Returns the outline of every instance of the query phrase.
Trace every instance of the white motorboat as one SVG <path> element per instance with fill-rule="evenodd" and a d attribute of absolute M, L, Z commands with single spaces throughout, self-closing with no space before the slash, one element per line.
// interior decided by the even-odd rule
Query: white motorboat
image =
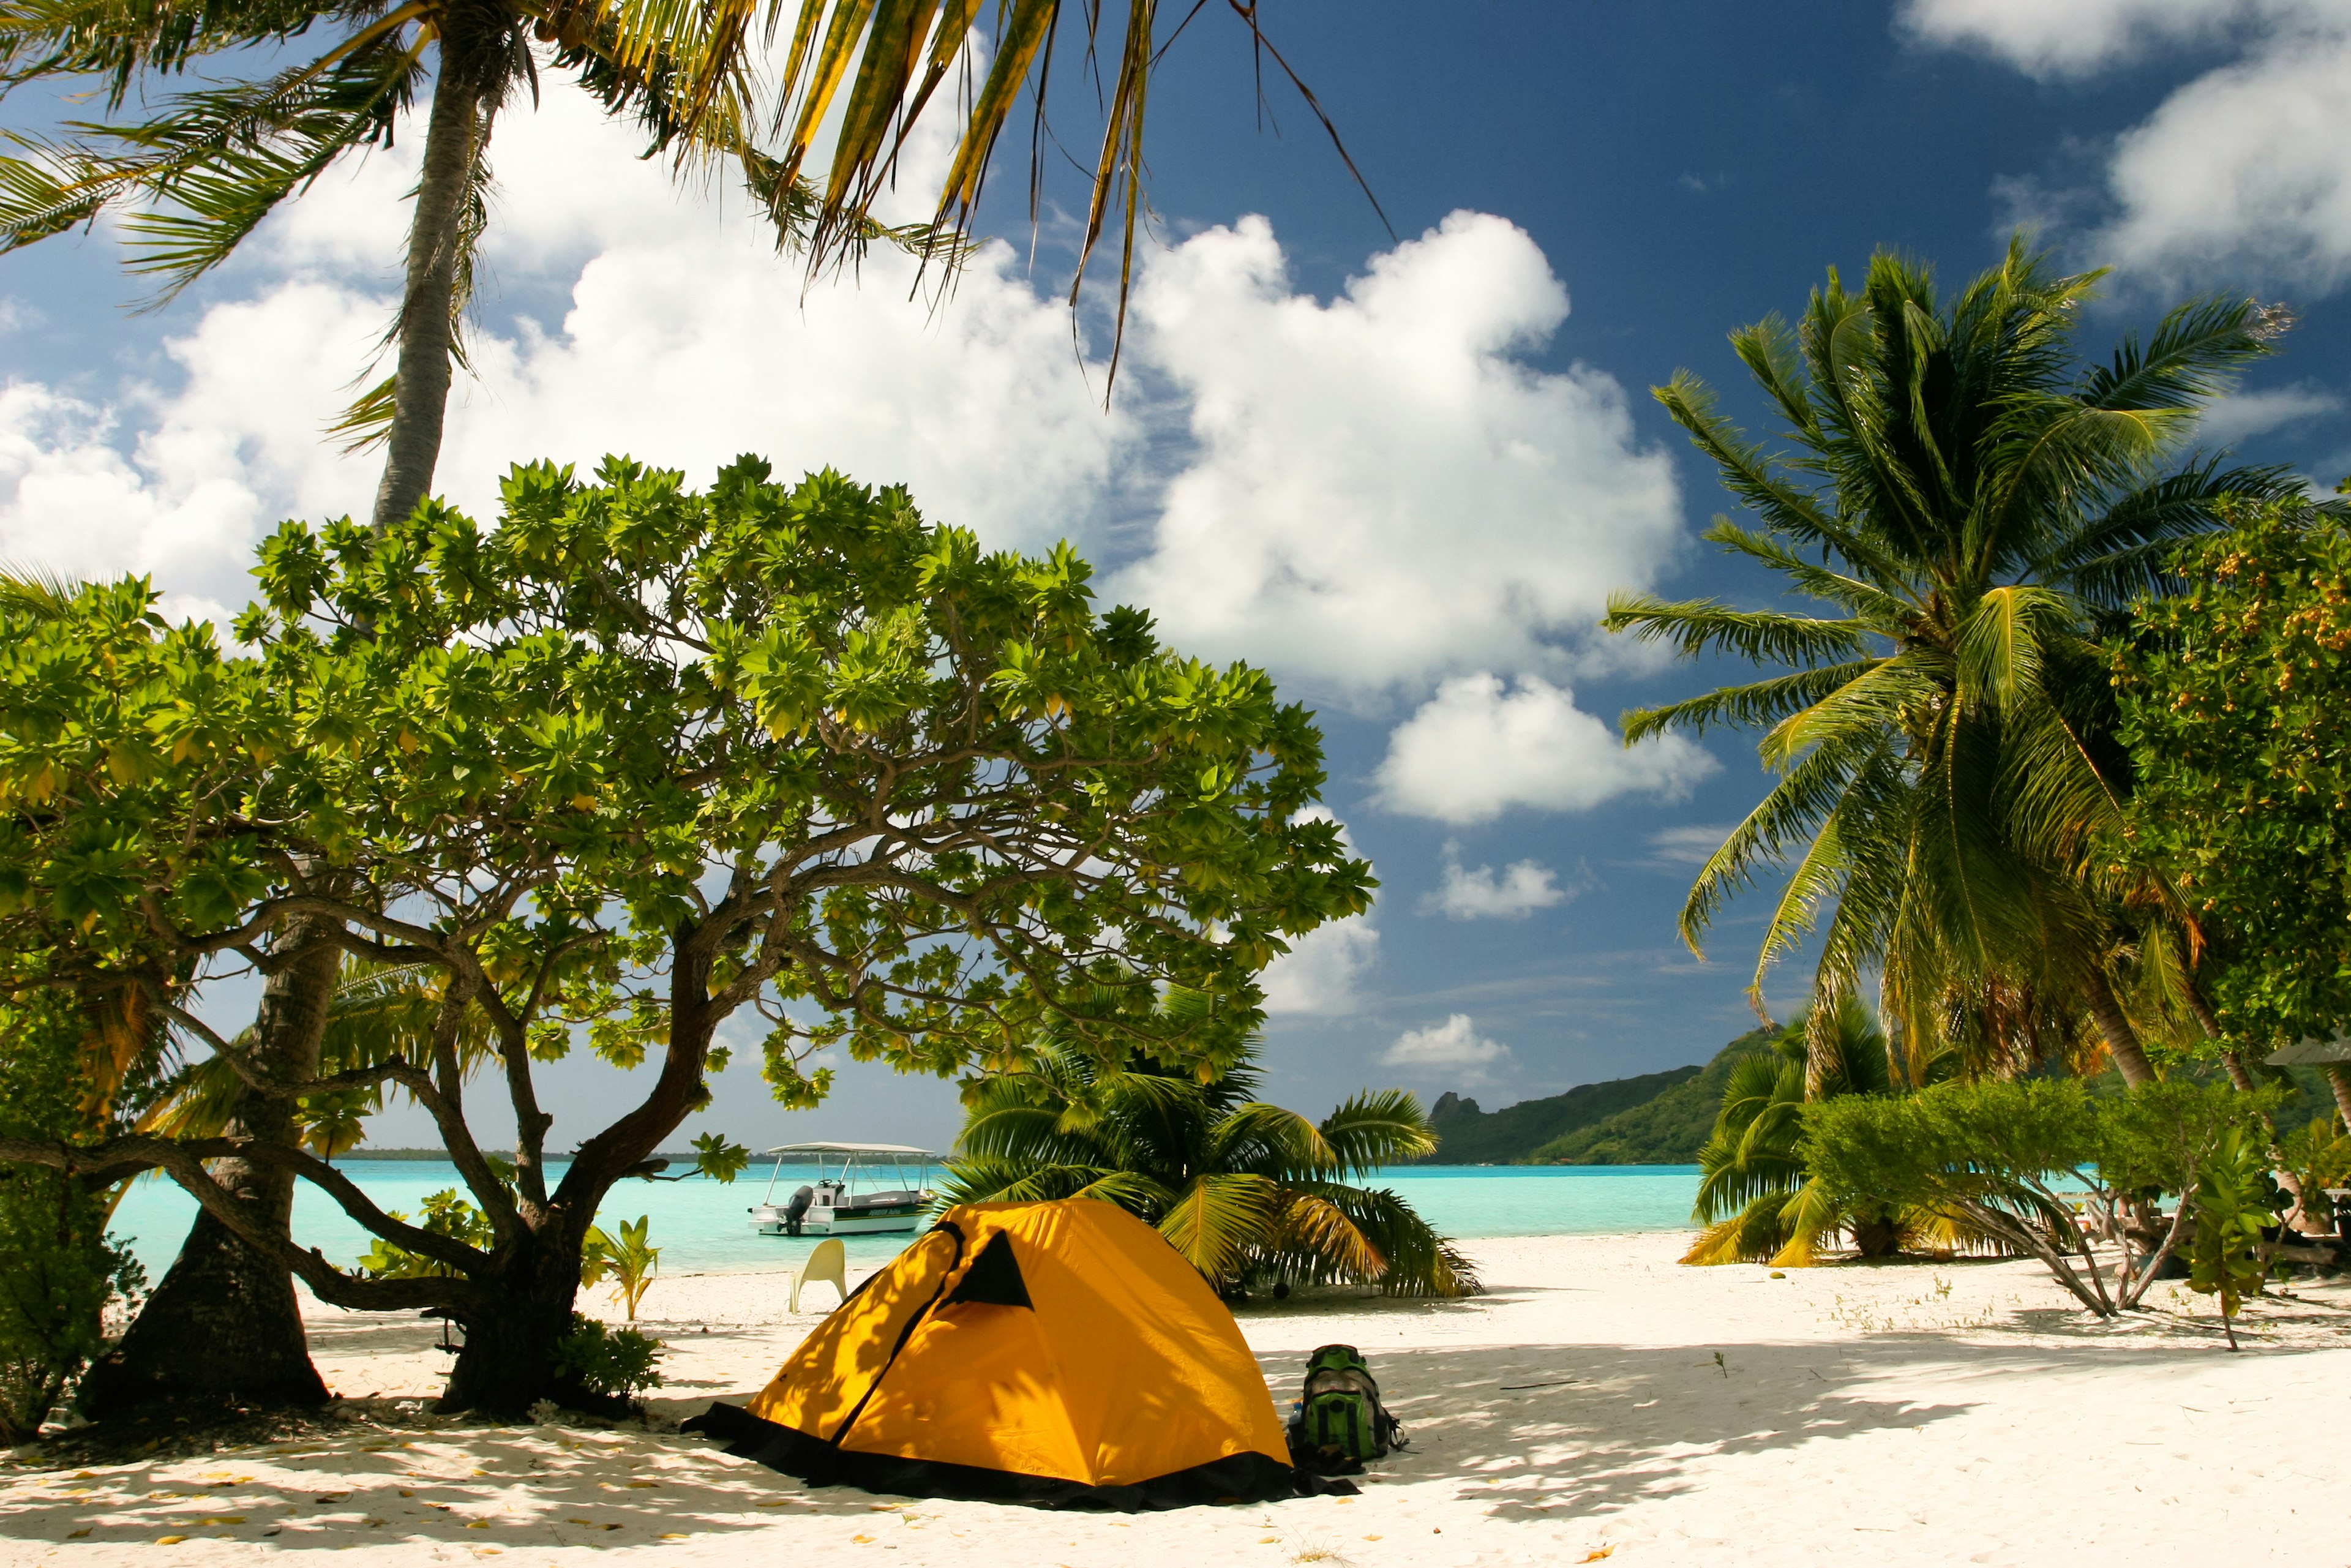
<path fill-rule="evenodd" d="M 934 1153 L 912 1146 L 872 1144 L 802 1143 L 764 1150 L 777 1161 L 762 1202 L 750 1211 L 758 1234 L 777 1236 L 865 1234 L 914 1230 L 926 1222 L 936 1196 L 926 1186 Z M 777 1202 L 775 1190 L 786 1164 L 815 1165 L 819 1178 Z M 914 1181 L 907 1179 L 910 1167 L 917 1173 Z"/>

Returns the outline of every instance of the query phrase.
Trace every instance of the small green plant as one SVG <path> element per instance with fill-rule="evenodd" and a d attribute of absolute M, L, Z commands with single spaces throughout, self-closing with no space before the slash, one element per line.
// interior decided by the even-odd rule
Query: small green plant
<path fill-rule="evenodd" d="M 2351 1135 L 2339 1132 L 2333 1113 L 2313 1119 L 2280 1141 L 2280 1168 L 2292 1181 L 2304 1218 L 2322 1229 L 2334 1225 L 2336 1207 L 2327 1191 L 2351 1181 Z"/>
<path fill-rule="evenodd" d="M 617 1295 L 625 1304 L 628 1320 L 634 1322 L 640 1301 L 652 1281 L 661 1249 L 648 1245 L 650 1216 L 641 1216 L 633 1225 L 622 1220 L 617 1240 L 596 1226 L 589 1228 L 582 1248 L 581 1287 L 590 1288 L 610 1277 L 615 1283 Z"/>
<path fill-rule="evenodd" d="M 2217 1297 L 2229 1349 L 2238 1351 L 2232 1322 L 2245 1296 L 2259 1293 L 2267 1269 L 2260 1253 L 2262 1228 L 2274 1220 L 2265 1149 L 2241 1128 L 2231 1126 L 2199 1168 L 2189 1201 L 2194 1207 L 2194 1230 L 2189 1250 L 2190 1290 Z"/>
<path fill-rule="evenodd" d="M 642 1391 L 661 1385 L 664 1380 L 655 1364 L 666 1348 L 662 1343 L 632 1329 L 611 1330 L 600 1320 L 574 1312 L 570 1330 L 556 1343 L 555 1364 L 558 1375 L 594 1396 L 632 1400 Z"/>

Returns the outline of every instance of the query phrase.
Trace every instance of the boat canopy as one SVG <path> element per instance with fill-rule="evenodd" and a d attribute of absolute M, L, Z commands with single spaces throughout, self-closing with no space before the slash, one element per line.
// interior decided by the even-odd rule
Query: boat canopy
<path fill-rule="evenodd" d="M 811 1142 L 782 1145 L 763 1151 L 763 1156 L 799 1154 L 839 1155 L 887 1155 L 935 1159 L 936 1155 L 931 1151 L 914 1146 L 880 1144 Z"/>

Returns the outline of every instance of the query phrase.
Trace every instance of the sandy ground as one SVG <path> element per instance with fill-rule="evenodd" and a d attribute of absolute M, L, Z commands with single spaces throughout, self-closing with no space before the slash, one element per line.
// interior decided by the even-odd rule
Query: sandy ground
<path fill-rule="evenodd" d="M 1376 1466 L 1360 1496 L 1129 1517 L 815 1490 L 674 1433 L 587 1427 L 493 1428 L 436 1423 L 416 1413 L 445 1363 L 416 1320 L 315 1310 L 319 1366 L 356 1416 L 348 1435 L 94 1471 L 0 1472 L 0 1562 L 265 1563 L 324 1550 L 402 1568 L 504 1559 L 497 1568 L 562 1568 L 625 1555 L 662 1568 L 814 1563 L 1093 1568 L 1237 1563 L 1282 1564 L 1818 1563 L 1830 1556 L 1882 1563 L 2351 1563 L 2351 1286 L 2310 1283 L 2254 1308 L 2243 1354 L 2225 1354 L 2208 1301 L 2158 1284 L 2149 1315 L 2120 1328 L 2093 1324 L 2029 1262 L 1835 1266 L 1772 1278 L 1761 1268 L 1678 1269 L 1680 1236 L 1653 1235 L 1472 1243 L 1490 1293 L 1463 1304 L 1327 1301 L 1244 1312 L 1241 1323 L 1285 1409 L 1304 1351 L 1340 1339 L 1364 1348 L 1412 1436 L 1411 1450 Z M 789 1317 L 777 1275 L 665 1278 L 652 1288 L 645 1314 L 672 1347 L 659 1413 L 671 1418 L 754 1392 L 831 1301 L 824 1286 Z"/>

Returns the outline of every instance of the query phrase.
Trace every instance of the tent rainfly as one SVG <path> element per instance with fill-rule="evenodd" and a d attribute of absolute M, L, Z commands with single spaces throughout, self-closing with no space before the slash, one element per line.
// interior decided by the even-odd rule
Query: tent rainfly
<path fill-rule="evenodd" d="M 1165 1509 L 1201 1502 L 1263 1501 L 1305 1490 L 1355 1490 L 1295 1471 L 1266 1383 L 1232 1316 L 1195 1270 L 1150 1227 L 1106 1201 L 1075 1198 L 1043 1203 L 965 1205 L 950 1209 L 925 1236 L 873 1275 L 805 1340 L 747 1408 L 717 1404 L 687 1426 L 727 1443 L 731 1451 L 819 1485 L 841 1482 L 905 1495 L 993 1498 L 1057 1507 Z"/>

